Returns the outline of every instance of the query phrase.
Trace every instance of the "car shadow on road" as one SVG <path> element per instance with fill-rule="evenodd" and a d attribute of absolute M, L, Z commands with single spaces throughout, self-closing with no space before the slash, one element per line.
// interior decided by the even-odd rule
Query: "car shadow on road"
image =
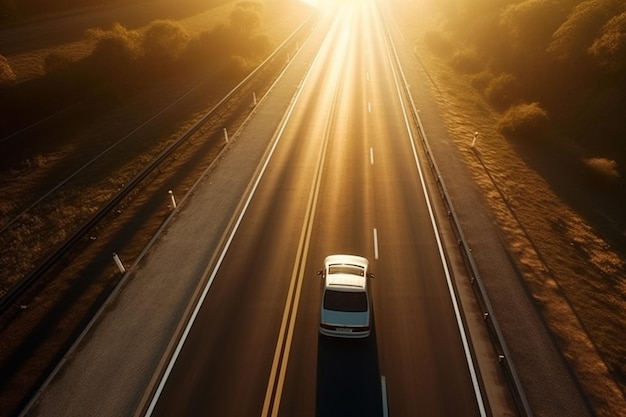
<path fill-rule="evenodd" d="M 337 339 L 319 335 L 318 344 L 316 417 L 348 417 L 352 416 L 367 417 L 382 417 L 382 402 L 381 379 L 378 361 L 375 327 L 367 339 Z"/>

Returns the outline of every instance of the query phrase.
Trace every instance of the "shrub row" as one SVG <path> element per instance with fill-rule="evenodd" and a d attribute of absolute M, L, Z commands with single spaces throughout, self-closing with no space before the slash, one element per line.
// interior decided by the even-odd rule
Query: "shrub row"
<path fill-rule="evenodd" d="M 578 149 L 585 149 L 588 154 L 603 154 L 616 163 L 615 172 L 619 172 L 618 161 L 626 162 L 626 149 L 621 142 L 626 132 L 626 121 L 621 110 L 626 102 L 626 3 L 622 0 L 503 0 L 496 2 L 489 0 L 462 0 L 454 2 L 448 1 L 439 3 L 438 8 L 443 18 L 439 27 L 425 35 L 424 42 L 431 51 L 449 63 L 450 67 L 467 76 L 471 83 L 502 116 L 500 127 L 505 135 L 519 139 L 547 137 L 548 128 L 571 140 Z"/>
<path fill-rule="evenodd" d="M 236 5 L 227 22 L 192 37 L 181 24 L 167 20 L 155 21 L 142 30 L 130 30 L 119 24 L 107 29 L 97 28 L 88 30 L 85 36 L 95 44 L 90 55 L 77 61 L 56 53 L 49 54 L 42 64 L 46 75 L 36 80 L 15 84 L 16 77 L 7 60 L 0 55 L 0 121 L 0 126 L 18 122 L 20 118 L 37 117 L 33 112 L 38 111 L 44 114 L 65 103 L 73 101 L 88 94 L 94 94 L 101 98 L 118 99 L 147 86 L 158 82 L 168 75 L 195 67 L 209 65 L 224 68 L 223 75 L 232 76 L 246 72 L 269 52 L 271 45 L 269 38 L 261 32 L 260 3 L 243 1 Z"/>

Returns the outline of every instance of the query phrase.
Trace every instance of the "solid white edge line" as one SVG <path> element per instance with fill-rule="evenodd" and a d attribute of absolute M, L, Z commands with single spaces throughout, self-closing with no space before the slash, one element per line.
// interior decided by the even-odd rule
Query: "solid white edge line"
<path fill-rule="evenodd" d="M 487 414 L 477 374 L 471 354 L 471 351 L 456 296 L 450 272 L 447 263 L 445 253 L 438 230 L 437 224 L 432 207 L 415 145 L 415 139 L 412 133 L 410 124 L 404 102 L 402 98 L 402 93 L 396 71 L 392 71 L 400 104 L 402 109 L 405 124 L 411 145 L 414 158 L 418 171 L 428 210 L 442 265 L 446 278 L 446 280 L 462 343 L 478 407 L 481 416 L 486 417 Z M 388 56 L 391 67 L 394 68 L 394 61 L 388 48 Z M 394 48 L 393 50 L 397 63 L 400 63 Z M 391 36 L 387 28 L 388 40 Z"/>
<path fill-rule="evenodd" d="M 274 144 L 270 153 L 257 179 L 235 224 L 219 257 L 207 283 L 195 307 L 182 335 L 170 360 L 162 378 L 153 396 L 145 416 L 147 417 L 151 416 L 177 359 L 188 336 L 212 284 L 240 225 L 255 192 L 271 157 L 276 147 L 278 139 Z M 204 278 L 208 273 L 210 266 L 207 266 L 203 274 Z"/>
<path fill-rule="evenodd" d="M 383 375 L 381 375 L 381 382 L 382 404 L 382 409 L 383 417 L 388 417 L 389 414 L 388 409 L 388 401 L 387 394 L 386 377 Z"/>
<path fill-rule="evenodd" d="M 298 90 L 294 97 L 286 114 L 281 122 L 280 128 L 276 134 L 276 138 L 260 171 L 233 228 L 217 261 L 210 275 L 210 277 L 196 305 L 164 373 L 154 394 L 144 417 L 150 417 L 154 410 L 171 372 L 194 323 L 196 318 L 230 246 L 254 195 L 281 137 L 286 125 L 286 120 L 288 120 L 294 108 L 302 89 L 303 82 L 298 86 Z M 207 276 L 211 267 L 209 265 L 202 274 L 203 278 Z"/>

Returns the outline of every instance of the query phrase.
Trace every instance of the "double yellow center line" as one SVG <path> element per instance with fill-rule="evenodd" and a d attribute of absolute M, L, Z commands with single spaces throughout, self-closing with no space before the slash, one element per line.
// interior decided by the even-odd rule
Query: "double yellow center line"
<path fill-rule="evenodd" d="M 306 270 L 307 259 L 316 209 L 319 195 L 323 168 L 335 113 L 339 96 L 339 84 L 335 89 L 327 120 L 324 134 L 317 160 L 310 193 L 307 203 L 305 216 L 300 235 L 296 257 L 292 271 L 289 288 L 282 319 L 265 396 L 261 417 L 274 417 L 278 416 L 282 394 L 296 320 L 303 280 Z M 311 74 L 311 70 L 322 54 L 318 54 L 303 81 L 297 94 L 292 102 L 279 133 L 281 135 L 302 91 L 304 85 Z M 335 26 L 341 20 L 335 19 Z M 341 70 L 335 74 L 342 74 Z M 340 64 L 343 68 L 343 59 Z M 338 77 L 334 80 L 339 83 Z"/>
<path fill-rule="evenodd" d="M 332 122 L 338 100 L 339 88 L 336 88 L 317 161 L 311 189 L 307 203 L 305 216 L 300 235 L 296 257 L 292 271 L 288 293 L 272 365 L 261 416 L 266 417 L 274 417 L 278 415 L 286 371 L 290 352 L 306 265 L 311 236 L 320 188 L 323 168 L 327 150 Z M 292 102 L 293 107 L 298 99 Z"/>
<path fill-rule="evenodd" d="M 292 271 L 288 293 L 282 317 L 281 325 L 272 365 L 261 416 L 266 417 L 270 416 L 275 417 L 278 413 L 292 341 L 303 281 L 306 270 L 307 257 L 318 199 L 322 174 L 322 169 L 328 142 L 328 134 L 326 134 L 323 142 L 322 147 L 315 170 L 314 180 L 309 196 L 304 220 L 300 235 L 296 257 Z"/>

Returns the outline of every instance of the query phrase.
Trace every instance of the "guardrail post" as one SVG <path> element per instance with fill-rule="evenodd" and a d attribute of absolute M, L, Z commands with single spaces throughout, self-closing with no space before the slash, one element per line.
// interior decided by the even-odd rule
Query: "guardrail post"
<path fill-rule="evenodd" d="M 126 272 L 126 269 L 123 264 L 118 255 L 114 252 L 113 254 L 113 258 L 115 263 L 119 270 L 122 274 Z"/>
<path fill-rule="evenodd" d="M 169 190 L 168 193 L 170 197 L 172 205 L 172 208 L 175 209 L 177 208 L 177 205 L 175 197 L 172 190 Z"/>
<path fill-rule="evenodd" d="M 223 130 L 224 134 L 225 142 L 228 144 L 229 141 L 227 129 L 225 127 Z"/>
<path fill-rule="evenodd" d="M 256 94 L 257 93 L 253 92 L 253 106 L 255 106 L 256 108 L 257 104 L 257 99 Z"/>

